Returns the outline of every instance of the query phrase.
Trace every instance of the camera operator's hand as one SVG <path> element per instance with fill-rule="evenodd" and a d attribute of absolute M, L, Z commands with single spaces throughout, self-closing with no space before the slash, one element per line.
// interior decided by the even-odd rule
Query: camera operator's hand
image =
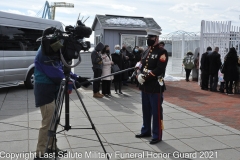
<path fill-rule="evenodd" d="M 87 88 L 88 87 L 93 84 L 86 79 L 91 79 L 88 77 L 83 77 L 79 76 L 77 79 L 78 82 L 81 83 L 86 82 L 86 83 L 82 85 Z"/>
<path fill-rule="evenodd" d="M 75 81 L 75 85 L 77 89 L 81 87 L 80 83 L 76 80 Z"/>

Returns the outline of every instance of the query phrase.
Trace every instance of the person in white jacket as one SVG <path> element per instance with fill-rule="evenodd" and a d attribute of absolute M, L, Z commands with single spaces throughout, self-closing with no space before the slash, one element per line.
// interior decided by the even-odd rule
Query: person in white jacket
<path fill-rule="evenodd" d="M 101 52 L 103 60 L 102 63 L 103 61 L 102 75 L 100 76 L 105 76 L 111 74 L 111 65 L 115 63 L 112 62 L 112 59 L 110 55 L 110 52 L 108 44 L 107 46 L 106 44 Z M 110 92 L 111 84 L 112 79 L 113 81 L 113 76 L 108 76 L 110 77 L 103 78 L 102 81 L 102 94 L 106 97 L 110 98 L 111 96 L 111 90 Z"/>

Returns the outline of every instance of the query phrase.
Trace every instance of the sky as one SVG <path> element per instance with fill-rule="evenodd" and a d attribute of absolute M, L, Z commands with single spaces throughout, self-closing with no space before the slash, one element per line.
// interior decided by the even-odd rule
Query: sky
<path fill-rule="evenodd" d="M 201 22 L 202 20 L 215 21 L 232 21 L 232 25 L 236 26 L 240 26 L 240 0 L 67 0 L 55 1 L 47 1 L 51 4 L 53 2 L 65 2 L 74 4 L 74 8 L 56 8 L 56 15 L 55 20 L 61 21 L 65 25 L 75 25 L 78 17 L 79 13 L 81 13 L 81 18 L 85 19 L 88 17 L 90 18 L 85 22 L 86 26 L 92 27 L 93 22 L 96 14 L 105 15 L 105 14 L 118 15 L 133 16 L 150 17 L 154 19 L 162 29 L 162 35 L 181 30 L 189 32 L 200 32 Z M 14 13 L 31 16 L 36 16 L 39 11 L 43 8 L 46 1 L 44 0 L 0 0 L 0 11 L 2 11 Z M 90 38 L 85 40 L 90 40 L 93 44 L 94 40 L 93 33 Z M 40 18 L 42 14 L 41 12 Z"/>

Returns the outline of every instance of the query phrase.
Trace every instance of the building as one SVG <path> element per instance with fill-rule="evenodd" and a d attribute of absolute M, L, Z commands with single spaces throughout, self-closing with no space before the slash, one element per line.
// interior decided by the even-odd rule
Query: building
<path fill-rule="evenodd" d="M 145 47 L 146 45 L 146 29 L 148 28 L 157 30 L 161 31 L 161 27 L 155 22 L 153 18 L 136 17 L 132 16 L 109 15 L 96 15 L 92 26 L 92 30 L 94 31 L 95 42 L 94 43 L 95 45 L 101 42 L 110 46 L 110 52 L 114 52 L 114 46 L 118 43 L 121 47 L 124 43 L 127 46 L 128 50 L 132 51 L 132 50 L 136 45 Z"/>

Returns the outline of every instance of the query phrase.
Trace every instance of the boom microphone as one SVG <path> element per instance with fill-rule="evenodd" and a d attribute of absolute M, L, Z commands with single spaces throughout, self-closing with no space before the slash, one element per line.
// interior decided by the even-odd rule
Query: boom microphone
<path fill-rule="evenodd" d="M 75 35 L 76 35 L 82 38 L 84 37 L 89 38 L 92 33 L 92 29 L 89 27 L 84 26 L 80 25 L 79 24 L 76 28 L 75 26 Z"/>

